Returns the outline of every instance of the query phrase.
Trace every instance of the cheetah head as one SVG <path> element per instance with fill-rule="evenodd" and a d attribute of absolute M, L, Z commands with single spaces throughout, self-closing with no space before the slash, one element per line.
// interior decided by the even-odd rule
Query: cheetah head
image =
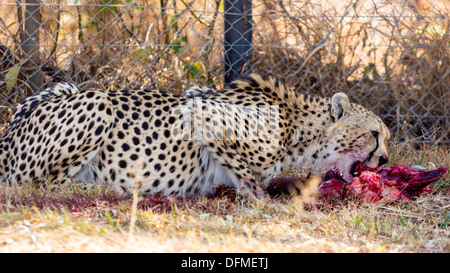
<path fill-rule="evenodd" d="M 388 162 L 388 147 L 387 142 L 390 136 L 389 130 L 379 117 L 372 112 L 361 106 L 356 104 L 350 103 L 348 97 L 343 93 L 336 93 L 331 100 L 331 115 L 332 123 L 326 133 L 328 140 L 330 153 L 328 165 L 335 165 L 339 166 L 346 180 L 351 181 L 355 175 L 356 170 L 363 166 L 375 169 L 380 167 Z"/>

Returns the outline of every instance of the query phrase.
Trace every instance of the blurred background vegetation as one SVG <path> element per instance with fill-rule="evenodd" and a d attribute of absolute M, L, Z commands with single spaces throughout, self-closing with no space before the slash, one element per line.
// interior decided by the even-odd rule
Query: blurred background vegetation
<path fill-rule="evenodd" d="M 318 1 L 252 0 L 252 57 L 247 66 L 254 71 L 277 76 L 294 89 L 311 94 L 329 95 L 339 91 L 346 92 L 354 102 L 362 104 L 382 117 L 394 134 L 396 142 L 411 141 L 450 145 L 450 39 L 449 1 L 403 0 L 330 0 Z M 180 93 L 194 85 L 203 85 L 219 89 L 224 87 L 224 12 L 224 0 L 42 0 L 4 0 L 0 5 L 0 122 L 6 128 L 15 106 L 25 98 L 55 82 L 67 81 L 76 83 L 80 89 L 97 88 L 104 90 L 139 87 L 156 88 Z"/>

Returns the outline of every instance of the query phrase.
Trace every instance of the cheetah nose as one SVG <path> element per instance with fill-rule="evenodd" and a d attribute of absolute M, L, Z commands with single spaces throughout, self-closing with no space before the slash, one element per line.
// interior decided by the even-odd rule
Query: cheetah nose
<path fill-rule="evenodd" d="M 384 155 L 383 155 L 379 157 L 378 167 L 379 167 L 385 164 L 389 161 L 388 157 Z"/>

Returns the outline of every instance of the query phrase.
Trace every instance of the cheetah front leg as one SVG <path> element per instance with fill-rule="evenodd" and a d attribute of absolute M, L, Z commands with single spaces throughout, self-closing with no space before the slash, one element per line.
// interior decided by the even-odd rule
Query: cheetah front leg
<path fill-rule="evenodd" d="M 264 198 L 268 196 L 263 189 L 259 186 L 257 181 L 254 175 L 250 169 L 245 159 L 235 150 L 231 148 L 224 143 L 209 143 L 206 147 L 207 151 L 215 158 L 228 173 L 239 193 L 244 196 L 254 197 L 255 198 L 260 199 Z"/>

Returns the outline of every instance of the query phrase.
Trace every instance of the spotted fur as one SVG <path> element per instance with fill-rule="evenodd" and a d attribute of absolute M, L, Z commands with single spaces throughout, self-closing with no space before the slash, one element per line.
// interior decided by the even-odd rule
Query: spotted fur
<path fill-rule="evenodd" d="M 91 90 L 79 92 L 72 84 L 58 84 L 26 100 L 18 106 L 9 128 L 0 143 L 0 173 L 5 181 L 12 183 L 43 178 L 63 184 L 67 179 L 91 183 L 100 182 L 110 184 L 129 193 L 137 182 L 140 186 L 140 193 L 145 195 L 159 192 L 165 195 L 174 194 L 178 196 L 211 193 L 218 184 L 233 185 L 242 195 L 260 198 L 266 195 L 263 189 L 270 179 L 286 168 L 301 165 L 314 165 L 320 167 L 339 165 L 348 172 L 346 178 L 351 178 L 351 167 L 354 162 L 361 161 L 372 167 L 382 164 L 387 157 L 386 142 L 390 132 L 377 116 L 359 105 L 350 103 L 346 95 L 340 92 L 331 98 L 310 96 L 296 92 L 271 77 L 267 78 L 254 74 L 236 81 L 224 90 L 194 87 L 186 91 L 183 97 L 164 91 L 142 89 L 109 91 L 105 92 Z"/>

